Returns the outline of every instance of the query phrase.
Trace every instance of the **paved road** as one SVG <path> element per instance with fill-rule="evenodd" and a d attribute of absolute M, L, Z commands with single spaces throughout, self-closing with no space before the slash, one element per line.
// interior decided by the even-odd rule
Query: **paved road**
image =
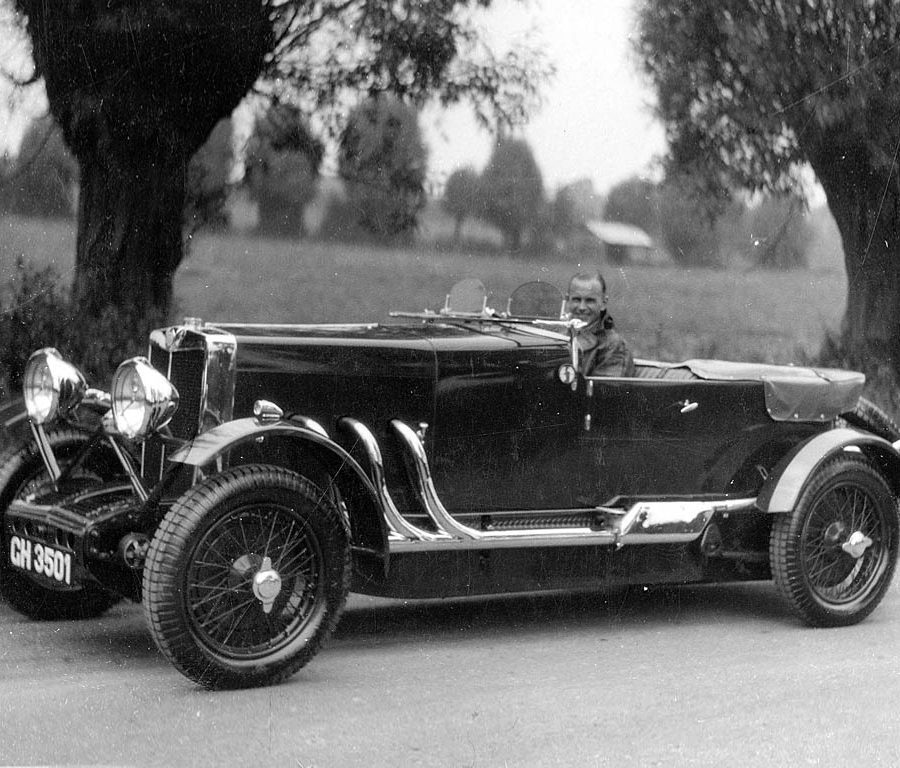
<path fill-rule="evenodd" d="M 839 630 L 812 630 L 799 625 L 778 601 L 773 586 L 763 584 L 648 591 L 627 597 L 551 596 L 408 604 L 354 597 L 331 644 L 310 665 L 281 687 L 209 694 L 183 678 L 156 652 L 137 606 L 122 604 L 101 620 L 63 624 L 30 623 L 0 604 L 0 765 L 281 766 L 328 768 L 398 766 L 891 766 L 900 765 L 900 588 L 896 584 L 876 614 L 860 626 Z"/>

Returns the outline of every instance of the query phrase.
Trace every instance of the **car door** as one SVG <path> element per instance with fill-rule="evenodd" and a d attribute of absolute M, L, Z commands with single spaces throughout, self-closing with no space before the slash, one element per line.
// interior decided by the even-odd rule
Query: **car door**
<path fill-rule="evenodd" d="M 429 457 L 436 487 L 445 506 L 453 512 L 468 513 L 507 510 L 565 509 L 584 506 L 584 492 L 592 487 L 593 475 L 585 472 L 580 460 L 584 452 L 580 442 L 584 411 L 584 396 L 559 379 L 559 369 L 571 360 L 567 347 L 557 341 L 549 343 L 547 337 L 512 330 L 484 337 L 479 344 L 467 343 L 466 347 L 456 350 L 445 348 L 439 352 L 439 374 L 436 389 L 435 423 L 428 433 Z"/>
<path fill-rule="evenodd" d="M 606 503 L 618 496 L 675 496 L 722 492 L 737 471 L 779 438 L 779 426 L 768 417 L 760 382 L 738 381 L 628 379 L 597 379 L 588 382 L 585 391 L 585 417 L 580 443 L 583 462 L 592 466 L 595 482 L 592 495 L 600 503 Z"/>

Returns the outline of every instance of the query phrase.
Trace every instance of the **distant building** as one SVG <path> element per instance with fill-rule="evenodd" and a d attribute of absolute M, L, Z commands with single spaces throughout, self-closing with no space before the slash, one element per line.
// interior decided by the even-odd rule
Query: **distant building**
<path fill-rule="evenodd" d="M 664 264 L 669 262 L 669 258 L 663 250 L 658 248 L 650 236 L 643 230 L 633 225 L 620 222 L 593 220 L 585 223 L 585 227 L 600 247 L 600 254 L 604 261 L 615 264 Z"/>

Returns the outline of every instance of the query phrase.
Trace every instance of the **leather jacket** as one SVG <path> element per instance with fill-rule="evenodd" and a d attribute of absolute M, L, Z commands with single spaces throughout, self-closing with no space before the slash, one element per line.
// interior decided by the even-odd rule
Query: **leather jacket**
<path fill-rule="evenodd" d="M 626 377 L 634 375 L 634 363 L 632 354 L 625 340 L 615 327 L 612 317 L 605 310 L 601 315 L 577 334 L 575 340 L 581 353 L 581 373 L 586 376 L 613 376 Z"/>

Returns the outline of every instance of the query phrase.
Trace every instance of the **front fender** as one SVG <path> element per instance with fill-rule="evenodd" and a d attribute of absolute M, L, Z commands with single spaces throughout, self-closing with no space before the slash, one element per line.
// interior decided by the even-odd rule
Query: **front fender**
<path fill-rule="evenodd" d="M 2 442 L 0 449 L 19 436 L 30 434 L 28 417 L 23 398 L 19 397 L 0 405 L 0 438 Z"/>
<path fill-rule="evenodd" d="M 847 428 L 837 428 L 819 434 L 798 445 L 784 458 L 764 485 L 757 499 L 756 506 L 765 513 L 784 513 L 793 510 L 807 481 L 822 464 L 833 456 L 845 450 L 857 450 L 874 460 L 881 469 L 896 496 L 900 490 L 900 454 L 888 441 L 871 434 Z"/>
<path fill-rule="evenodd" d="M 270 436 L 286 436 L 307 440 L 317 445 L 326 444 L 340 453 L 344 450 L 334 442 L 309 428 L 283 421 L 270 424 L 261 424 L 254 418 L 248 417 L 227 422 L 202 433 L 170 455 L 169 461 L 199 467 L 206 466 L 222 455 L 242 444 Z"/>
<path fill-rule="evenodd" d="M 173 462 L 195 467 L 203 467 L 211 464 L 228 453 L 245 445 L 277 441 L 281 445 L 288 443 L 296 446 L 298 456 L 311 454 L 327 473 L 353 511 L 351 523 L 356 544 L 375 551 L 386 558 L 388 531 L 376 490 L 366 473 L 349 453 L 326 435 L 308 427 L 287 421 L 282 421 L 270 424 L 261 424 L 254 418 L 248 417 L 221 424 L 197 436 L 193 441 L 174 452 L 168 459 Z M 301 461 L 285 465 L 280 457 L 277 463 L 302 473 L 303 466 Z"/>

